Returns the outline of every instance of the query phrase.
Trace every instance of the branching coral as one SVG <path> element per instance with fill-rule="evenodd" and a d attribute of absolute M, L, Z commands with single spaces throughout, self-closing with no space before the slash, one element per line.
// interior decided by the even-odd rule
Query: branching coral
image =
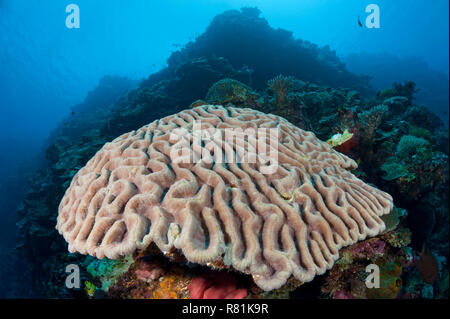
<path fill-rule="evenodd" d="M 302 84 L 292 76 L 287 77 L 282 75 L 278 75 L 278 76 L 268 81 L 267 85 L 268 85 L 270 89 L 275 95 L 275 99 L 274 103 L 275 109 L 275 113 L 283 117 L 290 119 L 293 123 L 298 124 L 300 118 L 301 110 L 299 109 L 298 98 L 294 95 L 288 93 L 292 90 L 298 89 L 304 84 Z"/>
<path fill-rule="evenodd" d="M 294 82 L 295 78 L 290 76 L 287 77 L 282 75 L 279 75 L 274 78 L 268 81 L 268 85 L 272 91 L 276 94 L 276 100 L 277 105 L 281 106 L 286 105 L 286 98 L 289 91 Z"/>

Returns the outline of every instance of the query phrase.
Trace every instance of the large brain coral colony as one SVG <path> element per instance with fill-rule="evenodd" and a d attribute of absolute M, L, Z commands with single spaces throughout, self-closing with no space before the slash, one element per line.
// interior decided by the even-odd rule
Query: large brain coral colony
<path fill-rule="evenodd" d="M 354 161 L 332 149 L 328 144 L 317 139 L 314 134 L 295 127 L 283 118 L 249 109 L 204 105 L 156 121 L 137 130 L 123 135 L 108 143 L 75 175 L 60 204 L 56 228 L 69 244 L 69 250 L 101 258 L 106 257 L 114 259 L 146 247 L 153 243 L 163 252 L 177 251 L 191 262 L 207 266 L 221 264 L 228 268 L 251 275 L 258 286 L 267 291 L 282 287 L 291 276 L 303 283 L 330 269 L 338 257 L 339 249 L 380 233 L 386 228 L 380 216 L 389 213 L 393 205 L 390 195 L 364 183 L 348 171 L 357 167 Z M 170 135 L 178 128 L 191 128 L 194 121 L 200 121 L 205 128 L 223 129 L 273 128 L 278 130 L 278 165 L 276 171 L 269 174 L 263 172 L 260 163 L 234 163 L 208 162 L 177 163 L 172 161 L 170 153 L 174 142 Z M 234 152 L 238 148 L 228 145 L 228 149 Z"/>

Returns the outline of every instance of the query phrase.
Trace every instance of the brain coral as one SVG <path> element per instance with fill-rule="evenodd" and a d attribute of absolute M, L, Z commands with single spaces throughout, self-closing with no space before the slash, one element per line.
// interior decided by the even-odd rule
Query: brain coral
<path fill-rule="evenodd" d="M 353 160 L 337 152 L 310 132 L 299 129 L 281 117 L 249 109 L 204 105 L 156 121 L 135 131 L 127 133 L 106 144 L 74 177 L 60 204 L 56 228 L 69 244 L 69 251 L 114 259 L 138 249 L 145 249 L 152 241 L 164 253 L 177 248 L 190 262 L 209 265 L 220 262 L 241 272 L 251 274 L 256 284 L 264 290 L 280 288 L 291 275 L 304 283 L 331 268 L 337 258 L 339 249 L 380 233 L 386 228 L 380 216 L 389 213 L 392 207 L 392 199 L 390 195 L 366 184 L 348 171 L 357 167 Z M 193 120 L 201 120 L 202 128 L 276 128 L 278 132 L 278 165 L 275 172 L 263 175 L 260 163 L 226 163 L 201 161 L 194 163 L 177 163 L 171 160 L 170 150 L 174 144 L 173 133 L 181 127 L 191 131 Z"/>

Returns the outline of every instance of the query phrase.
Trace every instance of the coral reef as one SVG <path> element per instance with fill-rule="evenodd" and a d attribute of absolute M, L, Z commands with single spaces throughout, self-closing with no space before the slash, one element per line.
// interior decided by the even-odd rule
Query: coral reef
<path fill-rule="evenodd" d="M 137 251 L 129 265 L 121 259 L 94 261 L 92 257 L 67 252 L 66 244 L 54 227 L 59 204 L 73 177 L 104 144 L 116 137 L 168 115 L 176 113 L 191 104 L 193 108 L 208 104 L 207 97 L 231 107 L 250 107 L 261 112 L 283 115 L 300 128 L 312 132 L 322 141 L 347 131 L 354 136 L 334 149 L 355 160 L 359 167 L 352 172 L 358 177 L 390 193 L 394 199 L 397 213 L 382 216 L 386 229 L 375 237 L 340 250 L 340 258 L 330 270 L 308 283 L 297 282 L 291 277 L 282 288 L 264 293 L 248 276 L 227 272 L 235 278 L 237 289 L 247 289 L 247 298 L 448 298 L 448 166 L 448 130 L 439 119 L 424 106 L 415 104 L 415 86 L 411 83 L 399 83 L 375 95 L 367 86 L 368 79 L 351 74 L 328 47 L 320 48 L 306 41 L 294 39 L 288 31 L 272 29 L 256 10 L 246 9 L 240 11 L 229 11 L 216 17 L 207 31 L 183 49 L 172 54 L 168 61 L 168 67 L 152 75 L 135 88 L 136 84 L 120 78 L 103 80 L 99 86 L 49 138 L 46 155 L 48 161 L 30 178 L 28 191 L 18 213 L 19 242 L 16 248 L 18 258 L 14 261 L 4 252 L 3 262 L 6 266 L 24 270 L 21 280 L 31 283 L 36 295 L 48 297 L 105 298 L 190 298 L 189 285 L 194 278 L 201 278 L 209 271 L 224 271 L 225 265 L 219 262 L 203 268 L 191 268 L 182 255 L 171 252 L 154 260 L 160 253 L 159 248 L 147 254 Z M 369 263 L 375 263 L 389 275 L 381 281 L 382 288 L 379 292 L 367 290 L 364 283 L 366 277 L 365 268 Z M 66 277 L 65 266 L 72 263 L 80 265 L 82 282 L 87 284 L 80 289 L 67 289 L 64 283 Z M 267 82 L 280 74 L 292 81 L 286 95 L 282 98 L 284 109 L 277 106 L 278 93 L 267 87 Z M 424 243 L 427 248 L 424 261 L 431 265 L 433 283 L 428 283 L 428 271 L 421 273 L 419 267 Z M 7 277 L 8 290 L 18 289 Z M 102 272 L 94 272 L 90 264 L 99 266 Z M 268 48 L 266 52 L 254 52 L 259 47 Z M 235 30 L 239 30 L 243 37 L 235 37 Z M 290 194 L 281 194 L 284 202 Z M 411 140 L 417 146 L 409 148 Z M 175 261 L 168 265 L 166 259 Z M 240 47 L 238 55 L 234 47 Z"/>
<path fill-rule="evenodd" d="M 89 260 L 93 260 L 87 265 L 86 269 L 89 274 L 101 283 L 100 289 L 104 290 L 106 292 L 110 289 L 112 284 L 124 273 L 125 273 L 134 262 L 134 261 L 131 255 L 128 255 L 116 260 L 104 259 L 100 260 L 95 258 L 87 259 L 85 263 L 89 262 Z"/>
<path fill-rule="evenodd" d="M 55 161 L 53 173 L 67 182 L 60 184 L 66 188 L 69 184 L 70 178 L 72 178 L 78 169 L 82 168 L 83 162 L 87 161 L 88 157 L 93 155 L 96 149 L 106 142 L 104 137 L 100 138 L 99 131 L 93 131 L 90 136 L 86 136 L 82 143 L 82 147 L 78 144 L 73 144 L 66 142 L 54 144 L 47 153 L 49 157 L 52 161 Z M 396 128 L 390 133 L 380 129 L 374 130 L 375 132 L 374 145 L 382 145 L 386 144 L 385 136 L 390 136 L 387 134 L 397 134 L 396 140 L 401 141 L 401 132 L 410 133 L 415 133 L 408 135 L 420 137 L 427 140 L 430 145 L 426 146 L 427 144 L 422 142 L 421 145 L 428 147 L 431 145 L 437 145 L 434 141 L 434 135 L 432 135 L 430 130 L 420 127 L 409 125 L 405 127 L 406 131 Z M 358 112 L 358 108 L 353 107 L 355 115 L 348 116 L 348 112 L 340 113 L 338 114 L 343 114 L 337 117 L 331 118 L 321 122 L 315 121 L 314 118 L 308 121 L 317 127 L 321 125 L 327 125 L 327 123 L 337 123 L 336 128 L 340 129 L 344 127 L 352 127 L 354 124 L 355 130 L 359 135 L 353 136 L 351 140 L 359 141 L 364 134 L 357 130 L 358 121 L 362 118 L 366 118 L 364 111 L 362 110 Z M 383 240 L 391 247 L 399 248 L 409 244 L 411 240 L 410 238 L 411 234 L 405 227 L 401 227 L 394 232 L 392 231 L 382 235 Z M 401 277 L 408 276 L 405 286 L 407 286 L 410 291 L 414 291 L 414 293 L 409 292 L 400 294 L 401 297 L 406 297 L 422 296 L 422 292 L 417 292 L 417 289 L 424 289 L 422 285 L 419 284 L 413 285 L 410 278 L 416 278 L 418 275 L 419 280 L 421 276 L 412 271 L 406 271 L 406 275 L 403 271 Z M 374 148 L 375 152 L 373 156 L 373 161 L 381 172 L 385 163 L 377 160 L 377 153 L 385 154 L 386 150 L 393 156 L 398 156 L 397 151 L 397 144 L 388 147 Z M 287 284 L 283 291 L 279 292 L 275 290 L 269 294 L 260 292 L 254 293 L 250 293 L 250 296 L 264 296 L 264 298 L 280 297 L 285 298 L 289 296 L 291 289 L 290 291 Z M 38 191 L 35 198 L 42 197 L 45 192 L 45 188 L 53 184 L 50 182 L 46 183 L 40 183 L 39 186 L 34 188 Z M 257 107 L 262 108 L 273 109 L 272 104 L 264 101 L 270 101 L 270 98 L 258 97 L 258 100 L 263 102 Z M 167 279 L 162 287 L 172 287 L 174 282 L 180 280 L 187 283 L 188 281 L 183 281 L 182 277 L 177 275 L 170 280 Z M 40 215 L 34 215 L 36 219 L 34 222 L 30 220 L 21 227 L 28 227 L 25 225 L 34 225 L 34 228 L 46 219 L 38 216 Z M 168 297 L 183 296 L 187 298 L 186 294 L 181 294 L 175 293 L 169 294 L 163 290 L 154 296 L 164 296 Z M 312 89 L 310 84 L 303 84 L 300 88 L 296 88 L 298 95 L 304 93 L 303 89 L 310 93 Z M 155 276 L 152 271 L 148 269 L 144 269 L 142 272 L 138 273 L 140 278 L 150 277 Z M 136 296 L 132 294 L 122 293 L 114 294 L 112 291 L 123 291 L 111 289 L 110 295 L 108 295 L 122 298 Z M 364 149 L 356 148 L 352 148 L 353 156 L 359 158 L 363 157 Z M 387 228 L 391 230 L 399 225 L 395 217 L 393 222 L 385 221 L 386 225 L 393 224 L 394 226 L 387 226 Z M 344 290 L 337 290 L 336 298 L 340 295 L 350 297 L 350 294 Z M 298 107 L 298 112 L 303 112 L 304 108 L 308 108 L 308 99 L 301 103 L 304 107 Z M 53 247 L 62 257 L 64 254 L 61 250 L 63 245 L 59 244 Z M 434 235 L 437 241 L 445 235 L 439 233 Z M 439 185 L 445 185 L 446 178 L 443 174 L 444 179 L 439 181 Z M 39 202 L 33 201 L 27 204 L 23 209 L 30 205 L 35 205 Z M 441 290 L 433 290 L 437 293 L 445 293 L 446 289 L 442 288 Z M 369 176 L 373 176 L 372 170 L 363 170 L 369 174 Z M 393 296 L 393 287 L 391 284 L 391 295 L 387 294 L 386 296 L 391 297 Z M 80 257 L 71 254 L 73 260 L 80 259 Z M 356 294 L 356 297 L 368 297 L 368 294 L 360 295 Z M 322 96 L 327 99 L 334 98 L 324 94 Z M 119 280 L 124 284 L 128 280 L 123 278 Z M 140 294 L 142 296 L 153 297 L 153 291 L 151 295 Z M 384 184 L 389 188 L 396 184 Z M 341 92 L 333 89 L 334 95 Z M 341 276 L 336 281 L 345 281 Z M 386 178 L 386 176 L 382 176 L 384 181 L 389 182 Z M 48 292 L 54 291 L 51 288 L 46 288 Z M 445 206 L 442 209 L 442 214 L 445 214 Z M 200 100 L 199 105 L 203 105 L 207 102 L 201 102 Z M 367 107 L 362 109 L 371 110 L 373 108 Z M 322 90 L 324 88 L 316 87 L 317 90 Z M 355 99 L 356 95 L 352 95 L 351 99 Z M 46 204 L 38 204 L 44 208 Z M 98 287 L 102 287 L 102 285 L 100 280 Z M 373 130 L 371 133 L 371 139 L 373 139 Z M 437 244 L 431 244 L 434 248 Z M 42 211 L 43 216 L 47 213 Z M 381 109 L 381 107 L 377 107 L 374 109 Z M 66 154 L 63 156 L 59 155 L 62 153 Z M 389 172 L 393 172 L 395 170 L 388 170 Z M 29 247 L 28 244 L 22 248 Z M 60 185 L 61 189 L 60 192 L 64 191 Z M 307 117 L 307 113 L 302 116 Z M 445 283 L 440 285 L 445 287 Z M 187 289 L 186 284 L 183 289 Z M 395 178 L 391 181 L 396 182 Z M 436 205 L 434 206 L 437 207 L 442 204 Z M 392 216 L 392 214 L 388 214 L 387 216 Z M 392 267 L 388 269 L 397 269 Z M 330 92 L 326 90 L 322 92 Z M 402 154 L 401 150 L 398 154 Z M 364 114 L 359 116 L 359 113 Z M 425 132 L 430 132 L 429 135 Z M 78 155 L 83 153 L 83 156 Z M 402 149 L 400 146 L 398 150 Z M 293 289 L 299 285 L 297 284 Z M 302 289 L 302 285 L 301 287 L 297 289 Z M 376 106 L 381 104 L 375 104 Z M 179 287 L 175 285 L 174 287 Z"/>
<path fill-rule="evenodd" d="M 414 93 L 414 100 L 416 103 L 426 105 L 429 109 L 438 114 L 448 127 L 449 93 L 448 89 L 449 85 L 449 76 L 443 71 L 436 70 L 429 65 L 423 57 L 414 56 L 402 57 L 397 56 L 387 53 L 362 53 L 351 54 L 343 59 L 346 65 L 349 70 L 358 74 L 371 74 L 370 83 L 378 90 L 382 90 L 392 85 L 392 74 L 395 74 L 398 80 L 412 80 L 416 82 L 417 88 Z M 401 94 L 393 93 L 393 89 L 387 89 L 386 93 L 390 91 L 392 96 Z"/>
<path fill-rule="evenodd" d="M 337 299 L 363 299 L 367 298 L 374 299 L 389 299 L 396 298 L 400 293 L 403 285 L 402 274 L 411 268 L 411 257 L 406 246 L 410 242 L 403 242 L 403 245 L 397 246 L 392 246 L 390 242 L 385 239 L 387 237 L 395 236 L 396 230 L 392 230 L 380 237 L 367 240 L 347 248 L 343 249 L 340 259 L 336 260 L 336 265 L 325 279 L 325 283 L 322 287 L 322 292 L 331 297 Z M 378 266 L 380 275 L 379 289 L 366 284 L 366 279 L 368 275 L 366 268 L 370 264 Z"/>
<path fill-rule="evenodd" d="M 88 93 L 83 103 L 78 104 L 71 107 L 71 113 L 68 118 L 63 121 L 53 130 L 46 143 L 48 147 L 62 136 L 73 141 L 82 138 L 88 131 L 98 129 L 98 123 L 101 121 L 106 121 L 117 102 L 125 98 L 128 93 L 138 87 L 139 82 L 125 77 L 115 76 L 105 76 L 100 79 L 96 88 Z"/>
<path fill-rule="evenodd" d="M 155 257 L 149 256 L 136 256 L 135 261 L 126 273 L 114 281 L 111 287 L 108 291 L 108 297 L 113 298 L 142 299 L 188 299 L 190 294 L 188 288 L 193 276 L 187 273 L 181 267 L 173 265 L 170 267 Z"/>
<path fill-rule="evenodd" d="M 400 139 L 396 146 L 392 156 L 387 158 L 381 168 L 385 174 L 382 178 L 388 181 L 395 181 L 398 191 L 404 194 L 411 200 L 418 198 L 423 189 L 428 188 L 432 188 L 444 182 L 448 177 L 448 156 L 440 152 L 435 151 L 430 147 L 430 143 L 422 137 L 418 137 L 411 135 L 403 135 Z"/>
<path fill-rule="evenodd" d="M 215 56 L 226 57 L 234 68 L 240 68 L 245 65 L 244 70 L 253 69 L 252 73 L 248 75 L 249 80 L 243 82 L 259 90 L 264 89 L 268 81 L 279 74 L 286 74 L 302 80 L 337 87 L 350 87 L 368 92 L 368 78 L 350 73 L 329 46 L 320 47 L 310 42 L 299 39 L 295 39 L 290 31 L 270 27 L 267 21 L 261 17 L 258 9 L 243 9 L 241 10 L 230 10 L 216 16 L 203 34 L 197 37 L 195 42 L 190 42 L 181 50 L 172 54 L 168 60 L 169 68 L 194 58 Z M 264 50 L 255 50 L 255 48 L 264 48 Z"/>

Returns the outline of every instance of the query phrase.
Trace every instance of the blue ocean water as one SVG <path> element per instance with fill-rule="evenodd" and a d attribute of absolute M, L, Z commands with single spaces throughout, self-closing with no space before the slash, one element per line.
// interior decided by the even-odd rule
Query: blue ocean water
<path fill-rule="evenodd" d="M 320 47 L 327 46 L 343 61 L 350 72 L 371 77 L 371 84 L 374 90 L 382 90 L 396 81 L 415 81 L 418 89 L 417 102 L 426 105 L 448 124 L 448 63 L 449 40 L 448 1 L 442 0 L 433 1 L 381 0 L 375 2 L 380 9 L 380 28 L 367 28 L 364 24 L 368 14 L 365 10 L 369 2 L 357 0 L 253 1 L 224 0 L 214 1 L 203 0 L 197 1 L 176 0 L 160 1 L 83 0 L 61 1 L 43 0 L 0 0 L 0 141 L 3 151 L 0 157 L 0 248 L 10 249 L 16 245 L 16 210 L 27 193 L 29 176 L 45 165 L 45 151 L 50 133 L 64 120 L 71 117 L 73 106 L 82 103 L 104 76 L 122 76 L 138 82 L 167 67 L 168 57 L 202 34 L 215 16 L 229 10 L 257 6 L 270 26 L 291 31 L 294 37 L 316 44 Z M 80 27 L 69 29 L 66 24 L 66 7 L 73 3 L 80 8 Z"/>

